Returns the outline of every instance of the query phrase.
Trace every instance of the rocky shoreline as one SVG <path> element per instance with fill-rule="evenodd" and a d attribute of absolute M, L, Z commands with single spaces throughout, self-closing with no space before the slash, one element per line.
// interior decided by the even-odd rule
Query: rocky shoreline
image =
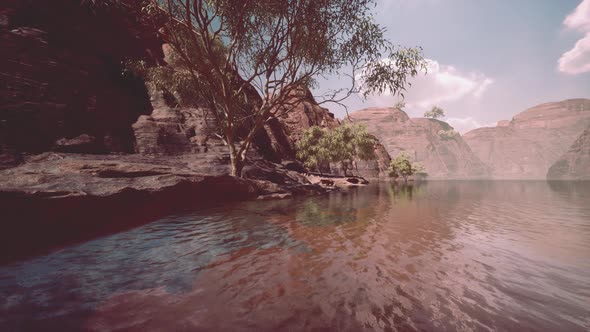
<path fill-rule="evenodd" d="M 7 261 L 61 246 L 68 243 L 86 240 L 102 234 L 106 234 L 150 222 L 168 214 L 188 209 L 202 208 L 244 200 L 284 199 L 300 195 L 316 195 L 346 187 L 363 185 L 369 182 L 361 178 L 324 178 L 294 171 L 295 166 L 288 163 L 284 165 L 270 162 L 261 158 L 254 158 L 244 169 L 245 179 L 227 176 L 227 165 L 220 160 L 205 160 L 203 155 L 180 156 L 98 155 L 55 153 L 45 153 L 28 157 L 25 164 L 0 171 L 0 206 L 4 221 L 0 235 L 0 261 Z"/>

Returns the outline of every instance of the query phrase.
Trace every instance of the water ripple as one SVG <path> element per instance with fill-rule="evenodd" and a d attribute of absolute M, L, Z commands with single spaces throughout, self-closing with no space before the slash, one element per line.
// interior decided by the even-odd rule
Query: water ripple
<path fill-rule="evenodd" d="M 590 188 L 578 184 L 534 182 L 432 182 L 419 186 L 395 186 L 383 184 L 322 197 L 271 202 L 248 202 L 229 207 L 173 215 L 148 225 L 67 248 L 48 255 L 0 267 L 0 331 L 33 330 L 233 330 L 256 331 L 291 330 L 388 331 L 544 331 L 548 330 L 587 331 L 590 326 Z"/>

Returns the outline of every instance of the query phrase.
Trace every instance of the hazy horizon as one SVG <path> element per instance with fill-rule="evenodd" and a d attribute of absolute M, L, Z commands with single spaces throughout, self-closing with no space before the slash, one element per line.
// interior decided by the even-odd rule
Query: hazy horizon
<path fill-rule="evenodd" d="M 387 29 L 386 35 L 393 43 L 408 47 L 422 46 L 428 63 L 428 73 L 411 80 L 413 84 L 405 94 L 406 111 L 410 117 L 419 117 L 434 105 L 442 107 L 447 115 L 444 120 L 463 133 L 475 128 L 495 125 L 497 121 L 510 119 L 516 114 L 539 104 L 577 98 L 590 98 L 590 0 L 574 0 L 554 1 L 524 0 L 517 3 L 506 1 L 471 2 L 466 0 L 380 0 L 375 10 L 375 20 Z M 352 96 L 344 102 L 350 112 L 369 107 L 391 107 L 399 98 L 390 95 L 370 96 L 364 102 L 359 96 Z M 332 77 L 320 82 L 322 89 L 342 87 L 342 79 Z M 345 109 L 339 105 L 329 104 L 325 105 L 340 118 L 345 116 Z"/>

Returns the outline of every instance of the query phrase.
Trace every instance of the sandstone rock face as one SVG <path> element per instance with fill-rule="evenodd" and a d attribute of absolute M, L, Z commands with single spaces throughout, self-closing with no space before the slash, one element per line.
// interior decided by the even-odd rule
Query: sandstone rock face
<path fill-rule="evenodd" d="M 299 98 L 303 97 L 303 101 L 291 109 L 283 116 L 270 122 L 265 128 L 265 132 L 270 140 L 272 149 L 276 155 L 285 160 L 294 160 L 296 156 L 296 144 L 302 136 L 303 132 L 313 126 L 331 129 L 338 127 L 342 123 L 326 108 L 319 106 L 309 90 L 298 90 Z M 382 144 L 378 142 L 375 146 L 375 153 L 378 159 L 369 161 L 355 160 L 354 163 L 352 173 L 363 177 L 374 178 L 385 176 L 391 158 Z M 344 175 L 341 169 L 338 165 L 331 165 L 325 171 L 335 175 Z"/>
<path fill-rule="evenodd" d="M 545 179 L 549 168 L 562 156 L 590 123 L 590 99 L 573 99 L 560 102 L 548 103 L 536 106 L 516 115 L 509 124 L 490 128 L 479 128 L 462 135 L 477 156 L 492 169 L 491 177 L 497 179 Z"/>
<path fill-rule="evenodd" d="M 85 240 L 97 235 L 145 223 L 185 208 L 194 208 L 229 202 L 234 200 L 283 198 L 299 194 L 320 193 L 325 192 L 321 187 L 310 183 L 303 175 L 262 159 L 252 159 L 244 169 L 248 179 L 227 176 L 228 164 L 215 153 L 203 153 L 180 157 L 168 156 L 162 157 L 135 155 L 86 155 L 55 153 L 46 153 L 29 157 L 23 165 L 0 171 L 0 210 L 2 214 L 0 225 L 0 262 L 17 257 L 10 255 L 23 255 L 73 241 Z"/>
<path fill-rule="evenodd" d="M 367 161 L 359 160 L 354 160 L 354 169 L 358 175 L 367 178 L 380 178 L 388 176 L 388 168 L 391 161 L 391 157 L 387 150 L 381 142 L 377 142 L 374 147 L 376 159 Z"/>
<path fill-rule="evenodd" d="M 295 160 L 296 151 L 295 146 L 301 137 L 304 131 L 313 126 L 319 126 L 323 128 L 334 128 L 340 125 L 340 123 L 329 110 L 318 105 L 310 91 L 301 89 L 296 92 L 295 98 L 302 98 L 302 101 L 293 107 L 289 106 L 287 110 L 282 117 L 272 120 L 264 129 L 270 140 L 272 150 L 282 159 L 291 160 Z"/>
<path fill-rule="evenodd" d="M 96 151 L 100 149 L 99 144 L 95 137 L 85 134 L 81 135 L 71 139 L 63 138 L 56 141 L 53 150 L 62 152 L 81 153 L 88 151 Z"/>
<path fill-rule="evenodd" d="M 21 153 L 37 153 L 51 150 L 57 140 L 74 138 L 84 135 L 95 137 L 97 143 L 86 145 L 88 153 L 133 152 L 133 134 L 130 126 L 142 114 L 148 114 L 151 110 L 148 96 L 142 81 L 122 75 L 122 61 L 133 58 L 155 63 L 163 57 L 157 32 L 137 21 L 130 15 L 113 11 L 109 13 L 93 12 L 76 1 L 66 0 L 39 0 L 35 1 L 5 0 L 0 3 L 0 46 L 2 57 L 0 64 L 0 145 L 0 155 L 17 154 L 12 159 L 18 159 Z"/>
<path fill-rule="evenodd" d="M 433 119 L 419 118 L 409 118 L 405 112 L 394 108 L 368 108 L 351 113 L 352 122 L 365 124 L 370 132 L 378 138 L 389 155 L 393 158 L 403 151 L 407 151 L 414 160 L 423 163 L 430 178 L 435 179 L 462 179 L 483 178 L 487 176 L 488 169 L 471 150 L 459 135 L 451 138 L 440 137 L 439 131 L 446 131 L 452 129 L 447 123 Z"/>
<path fill-rule="evenodd" d="M 547 175 L 547 179 L 558 180 L 590 180 L 590 127 L 588 127 L 576 140 L 565 154 L 560 157 L 549 169 Z"/>
<path fill-rule="evenodd" d="M 135 152 L 143 154 L 175 155 L 189 153 L 207 152 L 211 144 L 222 147 L 222 141 L 214 135 L 217 127 L 215 117 L 211 112 L 204 108 L 172 106 L 168 105 L 161 91 L 158 91 L 147 83 L 153 112 L 149 115 L 142 115 L 132 126 L 135 137 Z"/>

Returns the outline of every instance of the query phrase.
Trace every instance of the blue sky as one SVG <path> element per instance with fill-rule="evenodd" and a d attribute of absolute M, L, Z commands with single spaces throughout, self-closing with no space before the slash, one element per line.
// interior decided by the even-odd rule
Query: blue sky
<path fill-rule="evenodd" d="M 424 55 L 429 61 L 429 74 L 416 80 L 406 95 L 407 111 L 411 116 L 419 116 L 434 105 L 442 106 L 447 114 L 447 120 L 460 131 L 464 132 L 475 127 L 489 125 L 503 119 L 509 119 L 517 113 L 541 103 L 572 98 L 590 98 L 590 0 L 379 0 L 375 13 L 376 22 L 387 28 L 387 36 L 392 42 L 405 46 L 423 46 Z M 352 97 L 346 101 L 350 111 L 371 106 L 390 106 L 398 100 L 392 96 L 373 96 L 364 101 L 357 97 Z M 330 105 L 330 109 L 339 117 L 344 117 L 344 109 Z M 563 57 L 561 68 L 558 61 Z M 333 80 L 328 85 L 337 85 Z"/>

